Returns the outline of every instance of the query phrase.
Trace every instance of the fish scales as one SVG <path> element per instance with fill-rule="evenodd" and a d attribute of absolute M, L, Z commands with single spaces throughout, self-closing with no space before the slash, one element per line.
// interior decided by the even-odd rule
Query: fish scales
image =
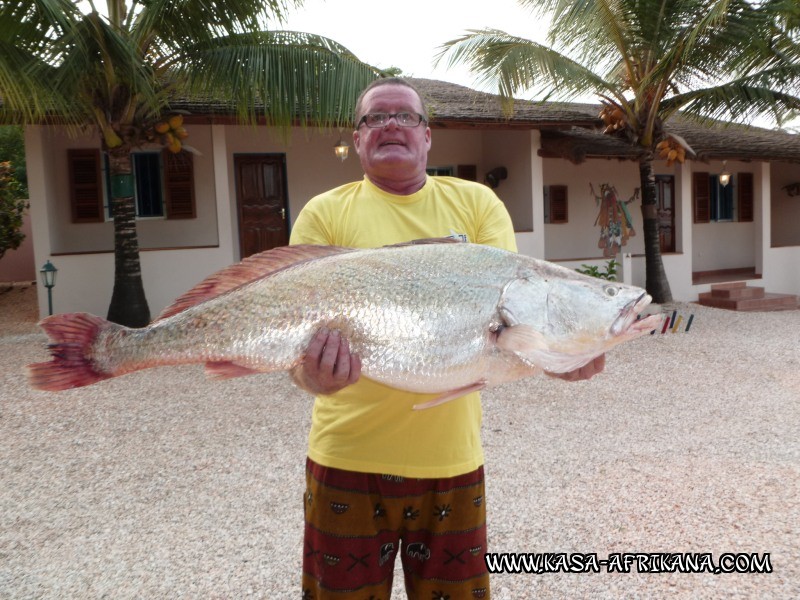
<path fill-rule="evenodd" d="M 446 373 L 485 352 L 488 328 L 495 315 L 503 281 L 488 286 L 485 279 L 500 266 L 492 253 L 477 260 L 462 260 L 443 264 L 435 246 L 415 246 L 396 254 L 377 252 L 365 255 L 355 253 L 307 262 L 229 292 L 143 330 L 114 329 L 100 333 L 91 357 L 103 371 L 124 373 L 148 361 L 154 365 L 227 360 L 258 370 L 288 369 L 297 362 L 314 332 L 321 326 L 340 329 L 361 356 L 365 375 L 394 382 L 381 373 L 404 373 L 406 379 L 437 377 L 445 390 L 450 383 Z"/>
<path fill-rule="evenodd" d="M 55 345 L 68 354 L 83 343 L 85 355 L 73 355 L 56 370 L 57 360 L 30 366 L 30 383 L 43 389 L 64 389 L 152 366 L 204 362 L 221 377 L 288 369 L 298 364 L 313 334 L 322 326 L 340 330 L 361 357 L 363 375 L 395 387 L 425 393 L 448 392 L 473 384 L 489 385 L 529 375 L 543 369 L 558 371 L 586 362 L 614 344 L 641 335 L 644 326 L 633 326 L 634 318 L 649 301 L 641 289 L 604 283 L 543 261 L 485 246 L 458 243 L 411 245 L 364 250 L 314 249 L 318 256 L 283 267 L 194 304 L 191 297 L 177 312 L 141 329 L 127 329 L 93 316 L 58 315 L 42 322 L 52 338 L 68 335 L 77 339 Z M 240 271 L 246 272 L 250 263 L 243 261 Z M 68 371 L 84 369 L 84 377 Z M 293 249 L 280 250 L 291 258 Z"/>

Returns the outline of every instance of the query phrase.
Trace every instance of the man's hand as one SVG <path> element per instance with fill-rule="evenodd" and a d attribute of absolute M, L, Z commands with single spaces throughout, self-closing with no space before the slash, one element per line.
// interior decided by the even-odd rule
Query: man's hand
<path fill-rule="evenodd" d="M 603 354 L 593 360 L 582 367 L 571 372 L 558 374 L 554 373 L 548 373 L 550 376 L 562 379 L 568 381 L 588 380 L 595 375 L 603 371 L 605 364 L 605 355 Z"/>
<path fill-rule="evenodd" d="M 351 354 L 348 341 L 337 330 L 331 331 L 323 327 L 317 332 L 308 345 L 303 362 L 291 370 L 291 375 L 296 384 L 312 394 L 332 394 L 355 382 L 359 379 L 361 370 L 361 360 L 357 354 Z"/>

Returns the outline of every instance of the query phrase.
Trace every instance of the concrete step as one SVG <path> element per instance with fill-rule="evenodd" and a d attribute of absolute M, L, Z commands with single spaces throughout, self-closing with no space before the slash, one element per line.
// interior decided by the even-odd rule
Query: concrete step
<path fill-rule="evenodd" d="M 713 297 L 739 300 L 740 299 L 748 299 L 763 298 L 765 295 L 765 289 L 762 287 L 747 286 L 744 282 L 732 282 L 734 283 L 719 284 L 711 286 L 711 293 Z"/>
<path fill-rule="evenodd" d="M 699 304 L 706 306 L 738 311 L 766 311 L 799 309 L 798 298 L 796 295 L 785 294 L 765 293 L 762 297 L 750 298 L 730 298 L 714 296 L 712 291 L 699 294 Z"/>

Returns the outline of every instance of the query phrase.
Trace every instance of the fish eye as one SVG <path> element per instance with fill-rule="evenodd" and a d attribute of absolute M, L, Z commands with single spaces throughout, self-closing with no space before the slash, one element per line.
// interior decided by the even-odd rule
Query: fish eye
<path fill-rule="evenodd" d="M 617 296 L 619 292 L 619 288 L 615 286 L 608 285 L 604 287 L 604 292 L 610 297 L 615 297 Z"/>

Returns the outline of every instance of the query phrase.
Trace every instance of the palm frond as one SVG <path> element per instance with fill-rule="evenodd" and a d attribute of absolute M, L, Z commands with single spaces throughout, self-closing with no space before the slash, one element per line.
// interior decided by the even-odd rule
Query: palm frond
<path fill-rule="evenodd" d="M 144 57 L 140 55 L 137 47 L 131 44 L 126 32 L 113 26 L 97 13 L 89 13 L 81 18 L 65 35 L 63 45 L 70 50 L 65 53 L 52 83 L 53 88 L 66 98 L 82 99 L 83 120 L 94 120 L 89 117 L 98 109 L 105 111 L 108 121 L 129 121 L 132 113 L 139 104 L 159 105 L 158 82 L 154 80 L 152 71 Z"/>
<path fill-rule="evenodd" d="M 436 56 L 436 62 L 446 61 L 447 66 L 465 63 L 478 78 L 479 83 L 489 85 L 498 90 L 501 95 L 510 98 L 519 93 L 535 86 L 549 97 L 568 98 L 591 90 L 597 93 L 614 93 L 613 87 L 606 80 L 581 64 L 558 52 L 541 44 L 494 29 L 471 30 L 463 36 L 449 41 L 442 45 Z"/>
<path fill-rule="evenodd" d="M 2 100 L 2 119 L 8 122 L 33 122 L 41 120 L 51 113 L 70 112 L 70 105 L 67 100 L 58 96 L 50 87 L 52 75 L 62 58 L 60 41 L 79 14 L 73 3 L 67 0 L 32 0 L 28 2 L 6 2 L 0 5 L 0 96 Z"/>
<path fill-rule="evenodd" d="M 302 0 L 184 0 L 180 2 L 173 0 L 150 0 L 142 3 L 142 9 L 133 16 L 129 29 L 133 38 L 140 43 L 148 43 L 156 36 L 162 43 L 174 48 L 211 41 L 218 38 L 235 34 L 262 30 L 268 21 L 283 22 L 290 7 L 302 5 Z"/>
<path fill-rule="evenodd" d="M 677 112 L 700 121 L 709 120 L 732 120 L 749 122 L 759 117 L 772 117 L 779 121 L 784 112 L 800 110 L 800 95 L 781 92 L 767 85 L 758 85 L 758 78 L 750 78 L 743 80 L 735 81 L 716 86 L 693 90 L 664 99 L 661 104 L 662 117 L 667 118 Z"/>
<path fill-rule="evenodd" d="M 322 127 L 341 126 L 351 121 L 355 102 L 361 90 L 381 74 L 378 70 L 359 61 L 349 50 L 330 39 L 306 33 L 283 31 L 262 32 L 248 34 L 238 34 L 215 39 L 210 43 L 187 48 L 172 58 L 168 73 L 191 95 L 208 98 L 225 98 L 236 107 L 241 120 L 251 122 L 262 116 L 269 124 L 286 126 L 299 121 L 302 125 L 315 124 Z"/>

